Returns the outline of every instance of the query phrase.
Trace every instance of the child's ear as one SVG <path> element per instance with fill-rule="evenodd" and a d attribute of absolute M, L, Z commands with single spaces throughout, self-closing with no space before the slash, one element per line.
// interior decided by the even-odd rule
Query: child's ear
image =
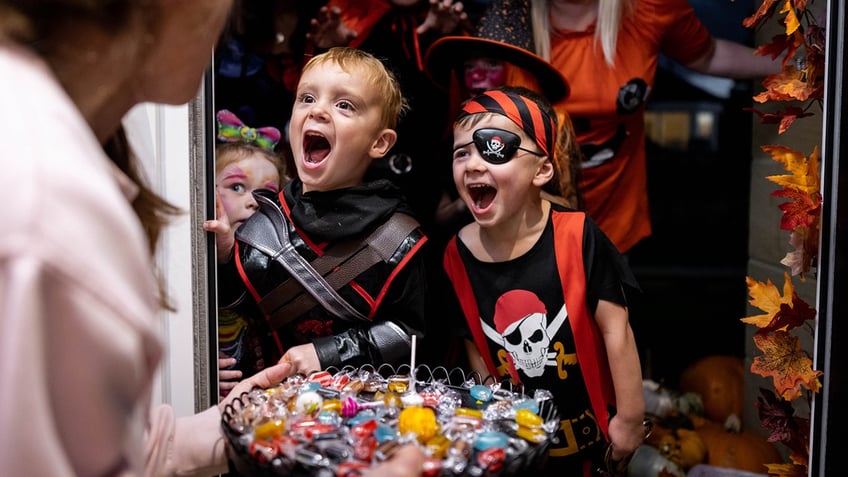
<path fill-rule="evenodd" d="M 372 145 L 369 154 L 374 159 L 380 158 L 387 154 L 396 142 L 397 138 L 397 131 L 388 128 L 381 131 L 379 135 Z"/>
<path fill-rule="evenodd" d="M 533 184 L 538 187 L 541 187 L 552 180 L 554 177 L 555 170 L 551 160 L 546 158 L 543 163 L 539 167 L 535 175 L 533 180 Z"/>

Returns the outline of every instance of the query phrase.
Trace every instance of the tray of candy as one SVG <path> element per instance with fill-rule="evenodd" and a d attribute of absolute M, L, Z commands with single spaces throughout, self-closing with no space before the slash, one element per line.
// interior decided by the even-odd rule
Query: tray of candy
<path fill-rule="evenodd" d="M 559 415 L 548 391 L 538 389 L 528 396 L 521 387 L 457 369 L 433 368 L 417 366 L 411 380 L 408 366 L 393 367 L 388 365 L 370 366 L 330 369 L 308 375 L 298 374 L 267 390 L 255 389 L 236 398 L 223 410 L 222 423 L 231 461 L 239 474 L 254 476 L 355 476 L 367 468 L 391 457 L 393 450 L 404 444 L 418 445 L 426 455 L 424 476 L 509 476 L 526 475 L 543 463 L 559 423 Z"/>

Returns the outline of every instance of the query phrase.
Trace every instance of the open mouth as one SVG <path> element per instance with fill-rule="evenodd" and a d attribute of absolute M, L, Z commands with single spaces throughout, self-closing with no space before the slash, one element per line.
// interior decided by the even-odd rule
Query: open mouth
<path fill-rule="evenodd" d="M 492 204 L 497 192 L 496 188 L 483 184 L 471 184 L 467 186 L 469 195 L 475 208 L 479 210 L 485 210 Z"/>
<path fill-rule="evenodd" d="M 307 164 L 317 164 L 321 162 L 329 155 L 331 148 L 329 143 L 325 137 L 314 133 L 309 133 L 305 135 L 303 142 L 304 160 Z"/>

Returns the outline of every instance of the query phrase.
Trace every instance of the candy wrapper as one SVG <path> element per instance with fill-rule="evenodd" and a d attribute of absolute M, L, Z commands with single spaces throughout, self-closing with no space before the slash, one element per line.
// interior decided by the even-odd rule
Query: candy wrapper
<path fill-rule="evenodd" d="M 369 467 L 389 458 L 399 445 L 410 443 L 420 446 L 426 455 L 425 476 L 509 476 L 526 475 L 543 462 L 560 421 L 549 391 L 535 390 L 530 397 L 517 387 L 457 369 L 418 367 L 410 374 L 410 366 L 393 367 L 385 365 L 379 367 L 346 368 L 292 376 L 277 386 L 266 390 L 256 389 L 237 398 L 225 410 L 221 419 L 231 460 L 240 474 L 254 476 L 356 476 Z"/>

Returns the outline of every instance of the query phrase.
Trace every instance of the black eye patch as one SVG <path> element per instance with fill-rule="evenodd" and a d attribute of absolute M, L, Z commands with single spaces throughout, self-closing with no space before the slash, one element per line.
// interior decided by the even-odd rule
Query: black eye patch
<path fill-rule="evenodd" d="M 482 128 L 474 131 L 472 135 L 472 141 L 475 145 L 484 160 L 493 164 L 504 164 L 513 158 L 519 149 L 539 156 L 543 156 L 543 154 L 520 147 L 521 141 L 520 136 L 512 132 L 506 130 L 495 128 Z M 467 146 L 469 143 L 461 147 Z"/>

